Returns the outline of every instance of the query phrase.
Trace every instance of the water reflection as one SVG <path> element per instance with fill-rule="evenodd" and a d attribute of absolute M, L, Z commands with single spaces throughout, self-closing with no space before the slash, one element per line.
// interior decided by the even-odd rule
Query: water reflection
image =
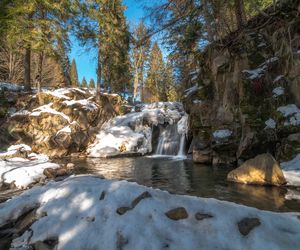
<path fill-rule="evenodd" d="M 290 200 L 284 199 L 288 191 L 287 188 L 244 185 L 227 182 L 226 179 L 227 173 L 232 169 L 226 168 L 215 168 L 208 166 L 198 165 L 189 160 L 183 160 L 179 158 L 145 157 L 140 157 L 136 158 L 98 159 L 89 159 L 85 160 L 73 159 L 72 161 L 76 166 L 75 174 L 91 174 L 102 175 L 106 178 L 111 179 L 124 179 L 130 181 L 134 181 L 142 185 L 149 186 L 166 190 L 172 193 L 183 194 L 187 194 L 202 197 L 215 198 L 223 200 L 232 201 L 237 203 L 272 211 L 300 211 L 300 201 L 294 199 Z"/>

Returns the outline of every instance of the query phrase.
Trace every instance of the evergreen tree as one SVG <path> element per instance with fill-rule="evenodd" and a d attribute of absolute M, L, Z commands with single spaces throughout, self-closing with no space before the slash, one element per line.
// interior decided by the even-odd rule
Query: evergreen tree
<path fill-rule="evenodd" d="M 96 85 L 95 86 L 95 82 L 93 78 L 91 80 L 90 78 L 89 87 L 91 89 L 95 89 Z"/>
<path fill-rule="evenodd" d="M 146 38 L 148 33 L 148 30 L 143 22 L 141 22 L 137 27 L 134 32 L 133 37 L 134 38 L 133 45 L 132 54 L 133 60 L 134 76 L 133 97 L 135 100 L 140 94 L 140 98 L 142 102 L 144 99 L 143 95 L 144 75 L 145 68 L 147 60 L 148 60 L 150 47 L 151 43 L 150 39 Z"/>
<path fill-rule="evenodd" d="M 81 87 L 86 88 L 87 88 L 87 82 L 85 78 L 84 76 L 81 84 Z"/>
<path fill-rule="evenodd" d="M 148 67 L 149 67 L 147 74 L 147 78 L 145 84 L 144 96 L 145 102 L 167 101 L 166 90 L 166 88 L 164 80 L 164 75 L 165 67 L 162 53 L 157 42 L 155 42 L 150 53 L 149 63 Z"/>
<path fill-rule="evenodd" d="M 70 72 L 70 76 L 71 84 L 74 88 L 75 87 L 79 86 L 78 77 L 78 75 L 76 63 L 75 59 L 73 59 L 71 65 Z"/>

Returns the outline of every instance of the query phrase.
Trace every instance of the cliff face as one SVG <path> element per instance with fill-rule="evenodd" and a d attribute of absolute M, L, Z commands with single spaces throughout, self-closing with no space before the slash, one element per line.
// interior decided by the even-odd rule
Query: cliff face
<path fill-rule="evenodd" d="M 279 9 L 274 15 L 253 20 L 242 30 L 223 40 L 223 44 L 217 43 L 208 46 L 201 56 L 201 67 L 198 86 L 185 92 L 184 101 L 186 110 L 190 115 L 190 134 L 192 141 L 190 152 L 193 150 L 199 161 L 203 158 L 212 160 L 214 164 L 235 164 L 239 159 L 244 160 L 253 157 L 259 153 L 270 152 L 279 159 L 289 159 L 299 151 L 300 143 L 300 113 L 300 22 L 297 4 Z"/>

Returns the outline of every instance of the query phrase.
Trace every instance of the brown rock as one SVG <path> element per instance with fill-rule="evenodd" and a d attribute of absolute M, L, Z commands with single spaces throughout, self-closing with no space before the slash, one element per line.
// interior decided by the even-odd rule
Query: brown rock
<path fill-rule="evenodd" d="M 261 224 L 259 219 L 257 218 L 245 218 L 238 222 L 238 227 L 241 234 L 245 236 L 249 234 L 252 229 L 253 231 L 253 229 Z"/>
<path fill-rule="evenodd" d="M 283 174 L 279 164 L 270 154 L 261 154 L 252 159 L 248 160 L 239 167 L 231 172 L 227 175 L 227 180 L 235 182 L 248 184 L 267 185 L 274 185 L 278 186 L 286 184 L 286 181 Z"/>
<path fill-rule="evenodd" d="M 132 210 L 141 200 L 152 197 L 152 195 L 147 191 L 145 192 L 144 192 L 135 199 L 134 199 L 131 204 Z"/>
<path fill-rule="evenodd" d="M 210 164 L 212 161 L 211 150 L 195 150 L 194 148 L 193 153 L 193 162 L 197 163 L 201 163 L 206 164 L 204 163 Z"/>
<path fill-rule="evenodd" d="M 195 215 L 196 220 L 201 220 L 211 218 L 213 218 L 213 216 L 209 214 L 205 214 L 197 212 Z"/>
<path fill-rule="evenodd" d="M 48 178 L 55 178 L 56 177 L 56 173 L 55 169 L 51 168 L 46 168 L 45 170 L 44 168 L 43 174 Z"/>
<path fill-rule="evenodd" d="M 188 216 L 188 214 L 185 208 L 183 207 L 180 207 L 172 209 L 165 213 L 165 214 L 169 219 L 176 220 L 186 219 Z"/>

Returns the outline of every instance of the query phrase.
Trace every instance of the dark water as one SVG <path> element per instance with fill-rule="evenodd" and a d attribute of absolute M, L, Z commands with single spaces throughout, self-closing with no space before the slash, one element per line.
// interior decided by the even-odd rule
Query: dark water
<path fill-rule="evenodd" d="M 76 164 L 75 174 L 89 174 L 102 175 L 106 178 L 113 179 L 133 181 L 143 185 L 166 190 L 172 193 L 193 195 L 193 196 L 213 198 L 229 201 L 266 210 L 275 211 L 300 211 L 300 200 L 287 200 L 285 197 L 288 191 L 286 188 L 274 187 L 266 187 L 238 184 L 227 182 L 226 179 L 227 174 L 231 169 L 225 167 L 213 168 L 214 167 L 195 164 L 190 160 L 186 160 L 170 158 L 158 158 L 139 157 L 135 158 L 97 159 L 73 159 L 70 161 Z"/>

